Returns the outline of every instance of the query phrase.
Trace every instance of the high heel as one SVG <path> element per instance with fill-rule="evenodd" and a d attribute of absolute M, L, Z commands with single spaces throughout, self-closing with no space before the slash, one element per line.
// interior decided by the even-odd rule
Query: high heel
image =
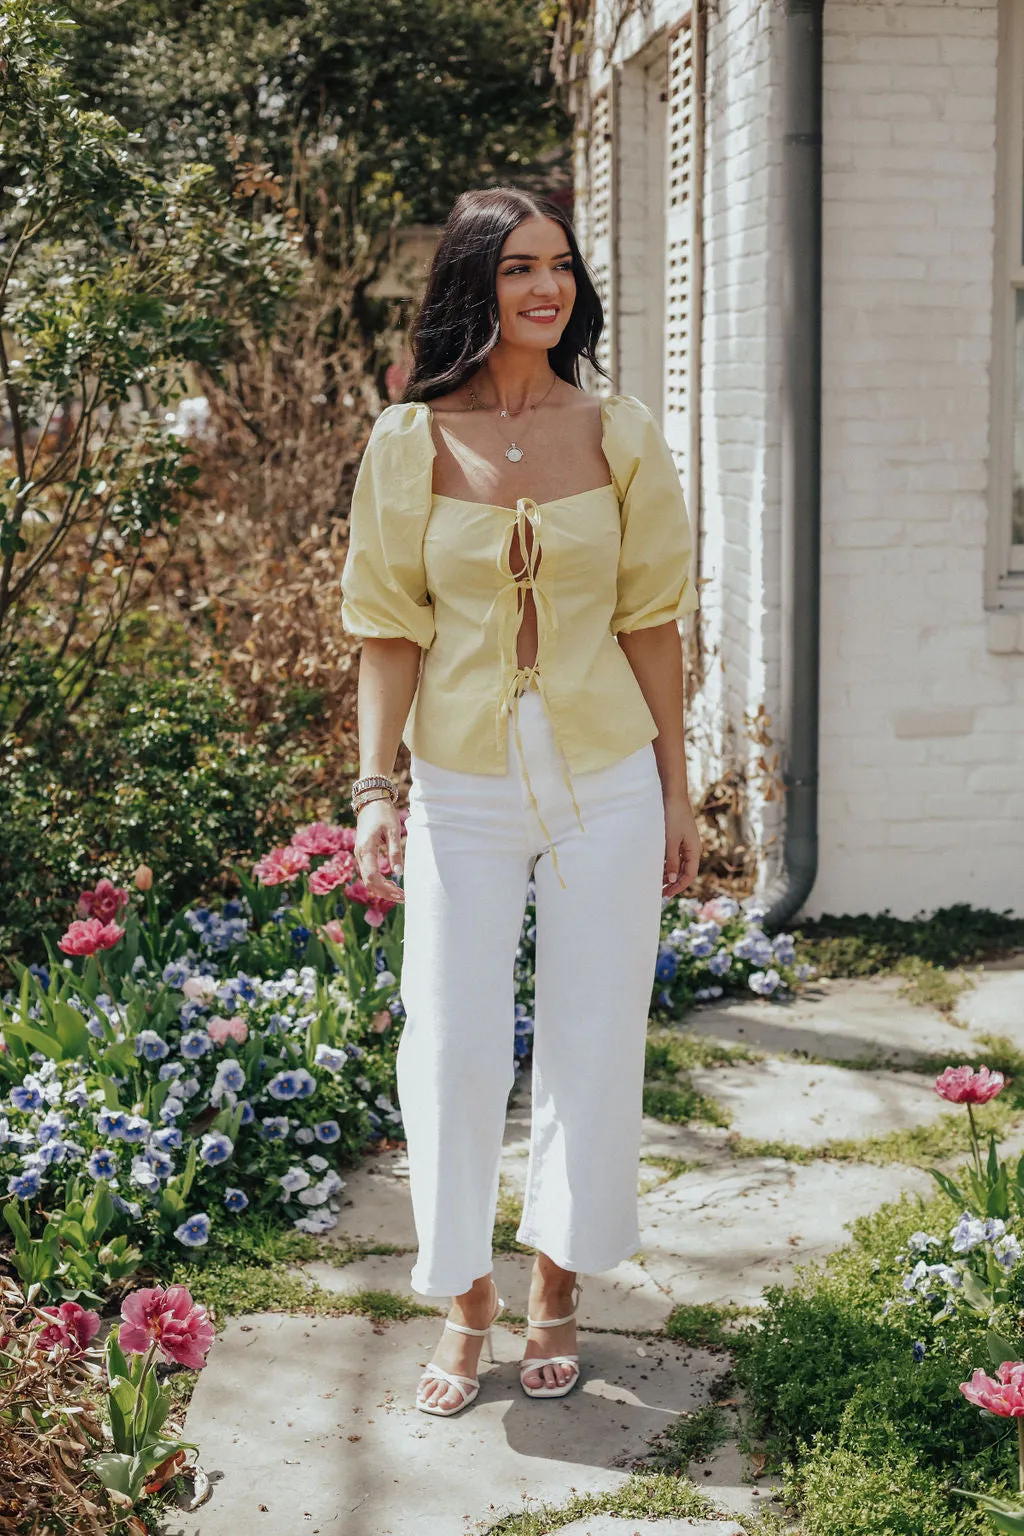
<path fill-rule="evenodd" d="M 530 1358 L 522 1362 L 520 1369 L 520 1385 L 527 1396 L 535 1398 L 554 1398 L 566 1396 L 576 1385 L 580 1378 L 579 1354 L 562 1354 L 545 1358 Z M 566 1365 L 572 1368 L 573 1374 L 567 1382 L 559 1386 L 549 1387 L 528 1387 L 524 1379 L 525 1375 L 543 1371 L 544 1366 Z M 549 1328 L 565 1324 L 575 1319 L 582 1287 L 580 1281 L 575 1281 L 573 1288 L 573 1307 L 567 1316 L 551 1320 L 538 1320 L 527 1316 L 528 1327 Z"/>
<path fill-rule="evenodd" d="M 478 1377 L 461 1376 L 447 1371 L 430 1361 L 424 1369 L 424 1379 L 443 1381 L 462 1395 L 461 1401 L 449 1407 L 442 1407 L 438 1400 L 428 1403 L 423 1401 L 418 1390 L 415 1404 L 420 1411 L 438 1416 L 449 1417 L 459 1413 L 479 1395 L 480 1385 Z M 489 1360 L 493 1364 L 492 1327 L 505 1306 L 505 1302 L 497 1293 L 497 1288 L 495 1283 L 496 1306 L 487 1328 L 477 1329 L 445 1319 L 445 1328 L 468 1336 L 484 1338 Z"/>

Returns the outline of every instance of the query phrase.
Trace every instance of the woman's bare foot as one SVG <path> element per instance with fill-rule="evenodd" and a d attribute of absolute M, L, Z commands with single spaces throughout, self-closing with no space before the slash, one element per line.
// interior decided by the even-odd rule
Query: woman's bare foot
<path fill-rule="evenodd" d="M 573 1290 L 577 1272 L 562 1269 L 542 1253 L 538 1253 L 532 1273 L 528 1315 L 539 1320 L 568 1316 L 573 1310 Z M 575 1319 L 558 1327 L 529 1330 L 523 1358 L 524 1365 L 532 1358 L 546 1358 L 561 1354 L 574 1354 L 577 1350 Z M 574 1375 L 571 1365 L 557 1364 L 523 1374 L 522 1379 L 528 1388 L 563 1387 Z"/>
<path fill-rule="evenodd" d="M 452 1374 L 472 1378 L 477 1377 L 479 1360 L 484 1339 L 445 1329 L 431 1359 L 436 1365 Z M 491 1324 L 497 1303 L 496 1286 L 490 1274 L 476 1280 L 469 1291 L 454 1298 L 449 1314 L 451 1321 L 475 1328 L 486 1328 Z M 463 1400 L 463 1394 L 455 1386 L 426 1376 L 420 1380 L 419 1401 L 447 1409 L 457 1407 Z"/>

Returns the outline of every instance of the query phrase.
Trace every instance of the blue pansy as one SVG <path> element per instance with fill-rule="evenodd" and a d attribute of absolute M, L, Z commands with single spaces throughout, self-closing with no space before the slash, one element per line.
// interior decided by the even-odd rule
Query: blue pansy
<path fill-rule="evenodd" d="M 96 1119 L 96 1127 L 100 1134 L 118 1137 L 122 1136 L 128 1124 L 128 1116 L 124 1111 L 108 1109 L 101 1110 Z"/>
<path fill-rule="evenodd" d="M 316 1138 L 320 1143 L 329 1144 L 335 1142 L 340 1138 L 340 1126 L 336 1120 L 331 1119 L 314 1124 L 313 1131 Z"/>
<path fill-rule="evenodd" d="M 33 963 L 29 965 L 28 969 L 30 974 L 38 981 L 43 991 L 48 993 L 50 985 L 50 973 L 47 966 Z"/>
<path fill-rule="evenodd" d="M 154 1029 L 142 1029 L 135 1038 L 135 1053 L 146 1060 L 151 1061 L 161 1060 L 169 1054 L 169 1045 Z"/>
<path fill-rule="evenodd" d="M 233 1152 L 233 1143 L 227 1135 L 219 1132 L 211 1132 L 203 1135 L 201 1139 L 199 1155 L 202 1161 L 211 1166 L 216 1166 L 228 1160 Z"/>
<path fill-rule="evenodd" d="M 208 1052 L 214 1049 L 214 1043 L 208 1034 L 204 1031 L 192 1031 L 181 1037 L 179 1048 L 182 1056 L 188 1060 L 195 1060 L 199 1059 Z"/>
<path fill-rule="evenodd" d="M 677 973 L 678 964 L 675 956 L 671 949 L 662 947 L 657 959 L 655 970 L 655 977 L 657 981 L 664 983 L 672 981 Z"/>
<path fill-rule="evenodd" d="M 116 1174 L 117 1164 L 113 1152 L 107 1149 L 96 1149 L 89 1158 L 86 1165 L 89 1174 L 96 1179 L 103 1178 L 111 1178 Z"/>
<path fill-rule="evenodd" d="M 228 1210 L 234 1212 L 240 1212 L 248 1206 L 249 1200 L 243 1190 L 231 1187 L 224 1191 L 224 1203 Z"/>
<path fill-rule="evenodd" d="M 289 1116 L 269 1116 L 262 1121 L 263 1132 L 267 1141 L 279 1141 L 286 1138 L 290 1123 Z"/>
<path fill-rule="evenodd" d="M 39 1193 L 41 1186 L 41 1176 L 37 1168 L 33 1167 L 26 1170 L 20 1174 L 11 1174 L 8 1179 L 8 1194 L 24 1199 L 32 1198 Z"/>
<path fill-rule="evenodd" d="M 195 1247 L 205 1245 L 209 1238 L 210 1217 L 205 1213 L 199 1213 L 190 1217 L 174 1230 L 174 1235 L 184 1246 Z"/>
<path fill-rule="evenodd" d="M 26 1082 L 12 1087 L 10 1095 L 10 1100 L 13 1107 L 20 1110 L 30 1111 L 42 1108 L 44 1101 L 38 1088 L 30 1085 Z"/>
<path fill-rule="evenodd" d="M 218 1066 L 214 1086 L 211 1092 L 211 1096 L 227 1091 L 238 1092 L 245 1086 L 245 1073 L 238 1061 L 225 1059 Z"/>

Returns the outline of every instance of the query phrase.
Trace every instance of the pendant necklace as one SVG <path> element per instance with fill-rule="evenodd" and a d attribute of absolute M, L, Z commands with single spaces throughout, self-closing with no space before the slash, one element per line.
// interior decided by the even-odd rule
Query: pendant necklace
<path fill-rule="evenodd" d="M 505 449 L 505 456 L 511 463 L 518 463 L 525 457 L 524 450 L 518 441 L 514 439 Z M 488 411 L 494 408 L 485 406 L 472 386 L 470 386 L 470 409 L 480 408 Z M 558 375 L 554 374 L 550 385 L 539 401 L 526 408 L 531 412 L 535 411 L 548 397 L 557 381 Z M 498 418 L 509 418 L 510 413 L 505 407 L 498 412 Z"/>

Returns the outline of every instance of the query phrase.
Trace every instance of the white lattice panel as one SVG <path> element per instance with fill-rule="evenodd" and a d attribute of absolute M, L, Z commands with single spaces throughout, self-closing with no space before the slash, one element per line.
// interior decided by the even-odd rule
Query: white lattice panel
<path fill-rule="evenodd" d="M 613 115 L 610 91 L 606 88 L 593 98 L 589 140 L 588 257 L 594 273 L 604 312 L 605 323 L 598 349 L 598 359 L 607 370 L 612 368 L 613 300 L 613 236 L 614 214 L 613 159 Z"/>
<path fill-rule="evenodd" d="M 692 13 L 668 38 L 668 100 L 666 194 L 665 385 L 664 389 L 665 431 L 680 466 L 689 503 L 695 509 L 698 440 L 697 419 L 699 394 L 698 363 L 700 265 L 698 248 L 700 188 L 700 77 L 697 34 Z"/>

